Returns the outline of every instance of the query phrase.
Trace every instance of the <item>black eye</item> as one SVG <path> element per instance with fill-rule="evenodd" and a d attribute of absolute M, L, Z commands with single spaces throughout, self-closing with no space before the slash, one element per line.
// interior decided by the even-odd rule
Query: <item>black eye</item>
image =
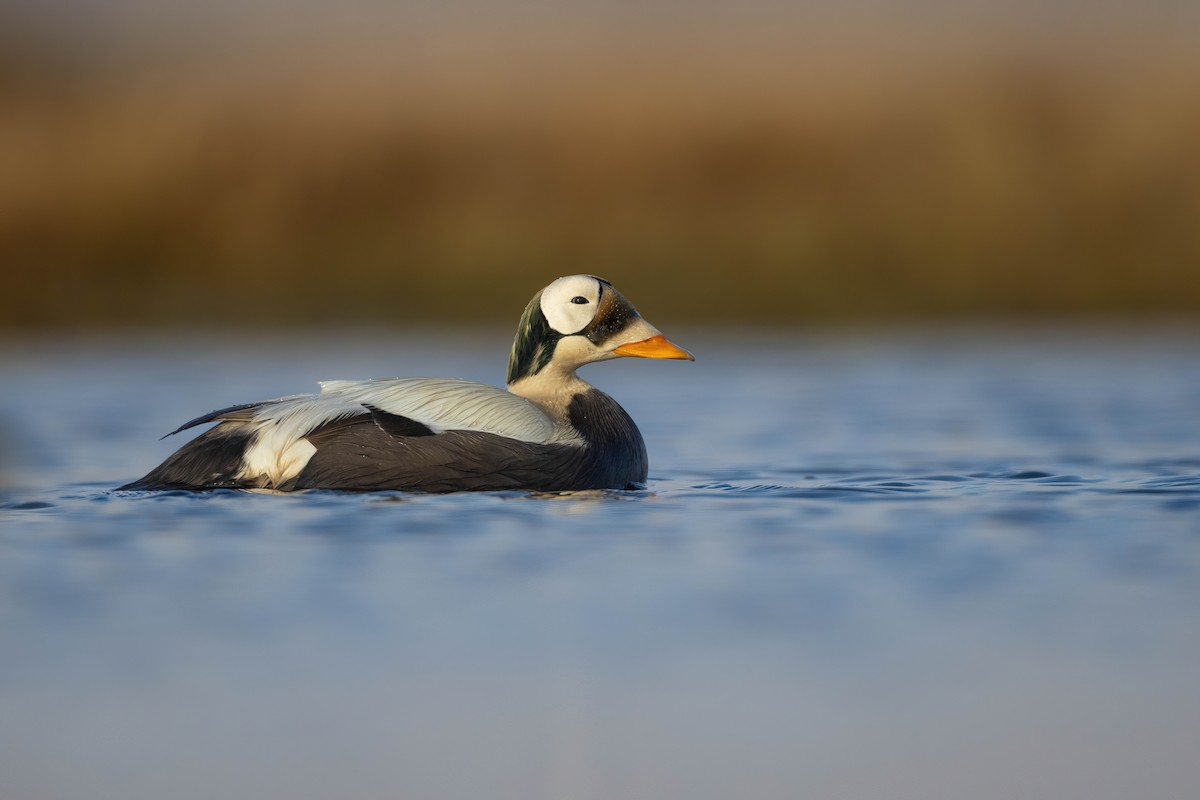
<path fill-rule="evenodd" d="M 589 302 L 585 297 L 581 296 L 576 296 L 571 299 L 571 303 L 580 305 L 585 304 Z"/>

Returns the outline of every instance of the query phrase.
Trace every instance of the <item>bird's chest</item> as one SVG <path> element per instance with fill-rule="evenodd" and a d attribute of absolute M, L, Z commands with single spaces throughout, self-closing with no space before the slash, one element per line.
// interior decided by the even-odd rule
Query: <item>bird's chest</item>
<path fill-rule="evenodd" d="M 644 441 L 635 423 L 619 404 L 603 393 L 594 389 L 573 396 L 567 408 L 570 423 L 585 441 L 587 453 L 585 468 L 589 478 L 598 485 L 616 487 L 645 483 L 648 471 L 648 460 Z"/>

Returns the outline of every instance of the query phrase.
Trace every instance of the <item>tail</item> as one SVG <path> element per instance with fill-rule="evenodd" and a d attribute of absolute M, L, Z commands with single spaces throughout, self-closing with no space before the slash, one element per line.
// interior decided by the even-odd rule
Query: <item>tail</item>
<path fill-rule="evenodd" d="M 254 485 L 238 477 L 244 467 L 244 454 L 254 434 L 247 426 L 235 423 L 222 423 L 202 434 L 179 449 L 156 468 L 140 479 L 120 487 L 119 490 L 145 490 L 237 488 Z"/>

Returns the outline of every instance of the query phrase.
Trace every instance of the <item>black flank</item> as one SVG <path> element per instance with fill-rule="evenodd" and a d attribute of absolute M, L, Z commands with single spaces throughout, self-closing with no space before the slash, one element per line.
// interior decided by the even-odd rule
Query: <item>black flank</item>
<path fill-rule="evenodd" d="M 404 432 L 414 426 L 429 431 L 424 425 L 393 415 L 381 425 L 375 418 L 377 412 L 332 422 L 305 437 L 318 449 L 301 473 L 283 489 L 398 490 L 436 493 L 493 490 L 552 491 L 640 488 L 647 479 L 647 456 L 642 436 L 628 414 L 611 398 L 595 389 L 575 396 L 569 406 L 570 420 L 585 439 L 585 444 L 532 444 L 485 432 L 453 430 L 437 434 Z"/>
<path fill-rule="evenodd" d="M 290 489 L 335 489 L 357 491 L 396 490 L 436 493 L 497 490 L 562 490 L 575 488 L 572 479 L 578 472 L 586 449 L 577 446 L 531 444 L 488 433 L 456 430 L 430 436 L 412 437 L 392 437 L 373 424 L 345 426 L 336 437 L 322 442 Z"/>

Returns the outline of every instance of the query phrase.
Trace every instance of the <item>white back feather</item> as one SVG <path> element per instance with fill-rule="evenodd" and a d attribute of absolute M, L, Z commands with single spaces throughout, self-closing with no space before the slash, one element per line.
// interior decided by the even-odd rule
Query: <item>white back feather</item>
<path fill-rule="evenodd" d="M 552 419 L 531 402 L 500 388 L 467 380 L 438 378 L 398 378 L 366 381 L 327 381 L 321 383 L 321 397 L 334 396 L 357 404 L 374 406 L 385 412 L 409 418 L 427 426 L 436 433 L 448 430 L 472 430 L 492 433 L 532 443 L 547 443 L 573 437 L 557 427 Z"/>

